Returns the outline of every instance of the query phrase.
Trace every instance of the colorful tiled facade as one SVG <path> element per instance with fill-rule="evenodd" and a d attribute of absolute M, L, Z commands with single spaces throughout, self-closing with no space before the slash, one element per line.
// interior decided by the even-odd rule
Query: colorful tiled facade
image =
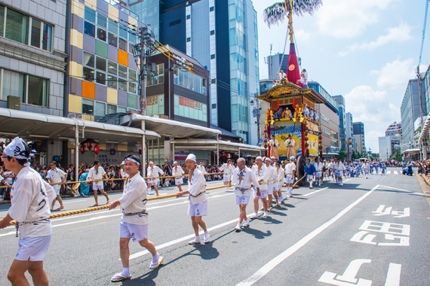
<path fill-rule="evenodd" d="M 68 82 L 66 86 L 67 102 L 67 113 L 82 114 L 83 119 L 95 120 L 108 114 L 137 110 L 139 109 L 138 76 L 135 60 L 132 53 L 132 48 L 138 41 L 136 33 L 132 30 L 139 26 L 137 16 L 125 8 L 119 5 L 119 1 L 111 0 L 73 0 L 69 2 L 71 14 L 70 19 L 70 38 L 68 70 Z"/>

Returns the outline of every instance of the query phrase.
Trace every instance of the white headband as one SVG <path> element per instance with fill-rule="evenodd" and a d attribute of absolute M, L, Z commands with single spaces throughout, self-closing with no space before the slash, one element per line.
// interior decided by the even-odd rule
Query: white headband
<path fill-rule="evenodd" d="M 128 157 L 129 158 L 125 158 L 124 161 L 125 162 L 126 161 L 130 161 L 136 163 L 138 165 L 142 164 L 136 160 L 132 158 Z"/>
<path fill-rule="evenodd" d="M 29 149 L 27 143 L 22 139 L 18 137 L 15 137 L 5 148 L 3 151 L 7 156 L 13 157 L 17 159 L 25 159 L 29 160 L 32 155 L 32 153 Z"/>

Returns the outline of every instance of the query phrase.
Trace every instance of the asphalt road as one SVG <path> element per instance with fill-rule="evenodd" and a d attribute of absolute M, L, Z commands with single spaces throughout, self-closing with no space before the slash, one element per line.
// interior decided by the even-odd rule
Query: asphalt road
<path fill-rule="evenodd" d="M 430 186 L 420 186 L 419 178 L 399 175 L 400 169 L 389 169 L 389 174 L 348 179 L 342 187 L 326 182 L 324 186 L 312 189 L 304 187 L 294 190 L 292 197 L 284 201 L 282 207 L 273 209 L 268 218 L 254 220 L 248 228 L 238 233 L 233 231 L 238 215 L 233 193 L 221 189 L 209 192 L 209 216 L 204 218 L 211 232 L 212 244 L 188 247 L 187 242 L 194 236 L 187 213 L 187 198 L 157 200 L 148 202 L 150 217 L 150 238 L 165 258 L 164 265 L 155 271 L 149 271 L 150 255 L 136 243 L 131 243 L 131 264 L 132 280 L 116 283 L 120 285 L 361 285 L 430 285 L 430 275 L 428 267 L 430 263 L 430 210 L 425 193 L 430 191 Z M 114 285 L 110 280 L 111 276 L 121 270 L 118 245 L 120 213 L 119 209 L 110 211 L 104 210 L 60 218 L 53 220 L 54 233 L 45 266 L 50 279 L 50 285 Z M 0 229 L 0 285 L 9 285 L 6 274 L 18 247 L 14 228 Z M 93 204 L 93 198 L 66 198 L 65 205 L 67 210 L 85 208 Z M 0 205 L 0 218 L 7 212 L 7 205 Z M 174 188 L 164 188 L 159 193 L 174 193 Z M 120 193 L 111 194 L 111 199 L 119 198 Z M 248 204 L 248 212 L 252 212 L 252 204 Z M 99 201 L 104 203 L 104 198 L 100 196 Z"/>

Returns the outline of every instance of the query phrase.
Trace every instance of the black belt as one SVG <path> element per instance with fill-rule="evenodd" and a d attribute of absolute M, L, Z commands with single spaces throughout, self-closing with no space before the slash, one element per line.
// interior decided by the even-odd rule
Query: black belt
<path fill-rule="evenodd" d="M 237 190 L 241 192 L 242 192 L 243 195 L 245 192 L 250 190 L 250 188 L 237 188 L 236 186 L 235 190 Z"/>
<path fill-rule="evenodd" d="M 189 194 L 191 197 L 195 198 L 205 193 L 207 191 L 203 191 L 203 192 L 198 193 L 200 194 L 194 195 L 193 196 L 190 192 Z"/>
<path fill-rule="evenodd" d="M 123 215 L 126 216 L 131 216 L 138 215 L 140 217 L 144 216 L 142 215 L 147 215 L 149 214 L 145 211 L 140 211 L 142 212 L 128 213 L 124 213 L 123 211 Z"/>

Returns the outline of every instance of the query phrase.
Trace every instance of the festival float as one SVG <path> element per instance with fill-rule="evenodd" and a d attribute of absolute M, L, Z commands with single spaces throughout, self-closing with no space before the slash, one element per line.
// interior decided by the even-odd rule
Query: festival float
<path fill-rule="evenodd" d="M 274 157 L 281 160 L 287 160 L 292 156 L 297 158 L 299 172 L 298 177 L 302 176 L 306 157 L 322 157 L 322 139 L 320 122 L 319 118 L 320 116 L 316 109 L 316 104 L 324 103 L 325 99 L 319 94 L 312 89 L 307 88 L 307 73 L 304 68 L 300 73 L 294 39 L 293 18 L 293 13 L 300 16 L 306 13 L 313 14 L 322 4 L 321 0 L 287 0 L 283 2 L 278 2 L 265 9 L 264 13 L 265 21 L 269 27 L 274 24 L 278 24 L 286 18 L 288 19 L 289 52 L 287 69 L 286 73 L 279 71 L 279 80 L 275 81 L 273 87 L 265 93 L 259 96 L 259 99 L 270 103 L 266 113 L 264 133 L 264 146 L 266 149 L 266 155 Z"/>

